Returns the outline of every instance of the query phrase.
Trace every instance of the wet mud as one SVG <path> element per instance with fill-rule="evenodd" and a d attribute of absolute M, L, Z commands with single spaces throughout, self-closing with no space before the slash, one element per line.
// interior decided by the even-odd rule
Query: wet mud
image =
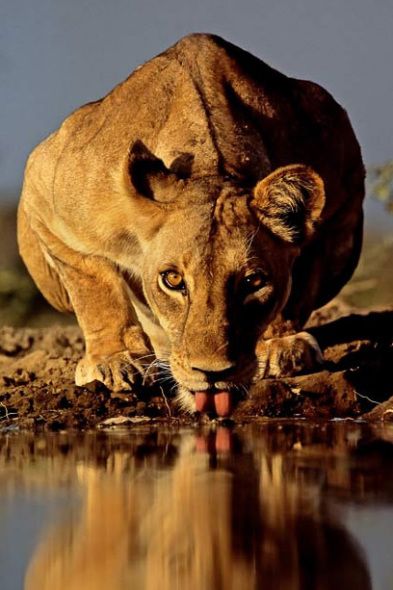
<path fill-rule="evenodd" d="M 167 390 L 159 383 L 146 387 L 141 386 L 133 393 L 112 393 L 97 381 L 87 387 L 77 387 L 74 383 L 74 373 L 77 362 L 83 356 L 84 344 L 80 329 L 75 326 L 54 326 L 45 328 L 18 328 L 4 327 L 0 329 L 0 428 L 5 429 L 33 429 L 42 428 L 50 430 L 104 428 L 165 422 L 186 425 L 201 419 L 198 415 L 186 415 L 177 408 L 170 384 Z M 316 372 L 289 378 L 261 380 L 251 388 L 247 397 L 239 402 L 231 418 L 236 422 L 242 422 L 261 417 L 310 418 L 363 417 L 368 420 L 393 420 L 393 383 L 391 369 L 393 365 L 393 309 L 356 311 L 336 302 L 313 314 L 308 329 L 317 339 L 324 353 L 325 364 Z"/>

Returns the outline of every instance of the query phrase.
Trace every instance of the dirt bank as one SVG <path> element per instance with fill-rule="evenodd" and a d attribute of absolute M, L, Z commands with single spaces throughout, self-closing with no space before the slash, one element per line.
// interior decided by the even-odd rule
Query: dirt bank
<path fill-rule="evenodd" d="M 168 392 L 158 385 L 139 389 L 136 393 L 112 394 L 102 384 L 95 383 L 88 387 L 75 387 L 73 379 L 76 363 L 82 357 L 84 345 L 80 330 L 74 326 L 57 326 L 37 329 L 4 327 L 0 329 L 0 425 L 4 428 L 21 428 L 32 429 L 40 427 L 49 429 L 109 427 L 113 424 L 133 424 L 155 420 L 189 423 L 195 421 L 195 417 L 181 415 Z M 356 312 L 336 302 L 314 314 L 308 328 L 316 337 L 324 351 L 325 365 L 319 372 L 281 380 L 271 379 L 261 381 L 250 390 L 248 398 L 240 402 L 232 417 L 237 421 L 248 420 L 255 417 L 306 417 L 310 418 L 353 417 L 363 416 L 368 419 L 393 419 L 393 382 L 391 375 L 393 360 L 393 309 Z"/>

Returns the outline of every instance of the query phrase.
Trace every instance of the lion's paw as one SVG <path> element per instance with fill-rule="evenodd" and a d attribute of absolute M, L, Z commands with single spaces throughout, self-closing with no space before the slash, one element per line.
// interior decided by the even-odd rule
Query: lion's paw
<path fill-rule="evenodd" d="M 256 348 L 256 354 L 258 362 L 258 371 L 255 379 L 271 377 L 281 377 L 294 375 L 303 372 L 312 370 L 323 364 L 323 356 L 319 346 L 315 338 L 310 334 L 306 332 L 301 332 L 293 335 L 259 341 Z"/>
<path fill-rule="evenodd" d="M 144 383 L 146 379 L 145 371 L 146 367 L 146 363 L 142 363 L 138 358 L 134 356 L 128 351 L 122 351 L 108 357 L 86 356 L 80 360 L 76 368 L 75 379 L 76 385 L 81 386 L 96 380 L 102 383 L 111 391 L 130 391 L 134 388 L 136 384 Z"/>

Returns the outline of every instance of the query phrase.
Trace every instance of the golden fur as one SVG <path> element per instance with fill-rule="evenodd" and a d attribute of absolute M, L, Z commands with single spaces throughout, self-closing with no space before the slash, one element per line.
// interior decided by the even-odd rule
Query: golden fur
<path fill-rule="evenodd" d="M 190 35 L 137 70 L 101 100 L 82 107 L 67 118 L 60 128 L 35 149 L 28 160 L 20 206 L 18 235 L 21 255 L 42 293 L 56 309 L 74 311 L 86 339 L 86 355 L 76 370 L 76 383 L 81 385 L 97 379 L 113 390 L 130 389 L 141 375 L 148 379 L 157 363 L 170 368 L 185 406 L 194 409 L 193 391 L 207 390 L 213 382 L 220 389 L 240 389 L 259 377 L 300 371 L 320 359 L 318 345 L 310 335 L 296 334 L 314 309 L 331 299 L 349 279 L 358 260 L 362 231 L 363 167 L 359 147 L 345 112 L 325 90 L 315 84 L 288 78 L 240 49 L 213 35 Z M 185 281 L 183 292 L 165 287 L 165 271 L 177 271 Z M 246 289 L 247 277 L 256 275 L 262 286 L 253 293 Z"/>

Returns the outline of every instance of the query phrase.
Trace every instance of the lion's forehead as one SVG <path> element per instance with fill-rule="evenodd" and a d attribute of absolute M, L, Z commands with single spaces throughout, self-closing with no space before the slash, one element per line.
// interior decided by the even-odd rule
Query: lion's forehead
<path fill-rule="evenodd" d="M 182 253 L 182 265 L 186 270 L 190 271 L 194 274 L 205 274 L 211 277 L 215 281 L 219 280 L 220 276 L 224 277 L 237 271 L 246 266 L 250 257 L 250 244 L 256 229 L 245 225 L 236 224 L 231 217 L 231 224 L 226 224 L 222 223 L 215 228 L 210 228 L 210 231 L 200 232 Z"/>
<path fill-rule="evenodd" d="M 230 233 L 235 229 L 242 228 L 243 231 L 255 224 L 255 220 L 250 203 L 253 197 L 251 193 L 231 186 L 224 185 L 220 190 L 209 192 L 206 187 L 201 187 L 200 193 L 194 191 L 189 194 L 185 191 L 181 198 L 175 202 L 173 208 L 168 210 L 168 215 L 163 224 L 171 231 L 175 228 L 181 235 L 187 236 L 193 241 L 196 235 L 204 236 L 218 233 Z"/>
<path fill-rule="evenodd" d="M 253 236 L 257 230 L 257 226 L 249 205 L 250 195 L 236 191 L 230 187 L 224 187 L 212 200 L 199 204 L 195 203 L 187 207 L 183 206 L 171 212 L 159 234 L 153 248 L 160 258 L 160 263 L 169 263 L 173 261 L 174 266 L 178 265 L 191 273 L 198 272 L 214 273 L 217 278 L 221 274 L 233 271 L 245 265 L 249 254 Z"/>
<path fill-rule="evenodd" d="M 212 205 L 213 211 L 213 217 L 216 224 L 223 232 L 227 231 L 231 232 L 235 228 L 246 228 L 252 225 L 253 220 L 250 205 L 252 195 L 249 193 L 235 191 L 230 188 L 224 188 L 221 192 Z"/>

